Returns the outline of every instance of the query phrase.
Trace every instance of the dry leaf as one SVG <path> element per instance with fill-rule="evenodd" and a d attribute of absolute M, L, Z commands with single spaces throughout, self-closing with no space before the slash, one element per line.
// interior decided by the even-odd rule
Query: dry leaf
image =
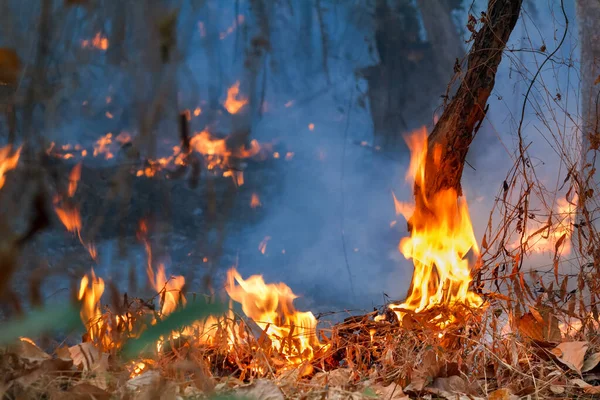
<path fill-rule="evenodd" d="M 588 342 L 582 341 L 578 342 L 565 342 L 561 343 L 555 348 L 550 351 L 557 357 L 557 359 L 561 362 L 576 372 L 580 373 L 583 366 L 586 352 L 589 346 Z"/>
<path fill-rule="evenodd" d="M 381 399 L 392 400 L 408 400 L 409 398 L 402 390 L 401 386 L 395 383 L 391 383 L 391 384 L 385 387 L 377 384 L 369 386 L 370 389 L 374 391 L 377 396 Z"/>
<path fill-rule="evenodd" d="M 86 400 L 90 399 L 99 400 L 108 400 L 111 398 L 111 394 L 104 390 L 93 385 L 85 383 L 81 383 L 73 387 L 67 392 L 60 396 L 60 400 Z M 58 395 L 56 400 L 59 400 Z"/>
<path fill-rule="evenodd" d="M 344 387 L 350 383 L 351 370 L 348 368 L 338 368 L 340 369 L 333 370 L 329 372 L 320 372 L 314 375 L 315 376 L 311 379 L 311 383 L 323 386 L 327 385 L 331 387 Z"/>
<path fill-rule="evenodd" d="M 82 367 L 84 371 L 89 371 L 102 372 L 108 370 L 108 354 L 100 353 L 93 343 L 89 342 L 85 342 L 69 348 L 69 352 L 74 365 L 78 367 Z"/>
<path fill-rule="evenodd" d="M 446 378 L 442 377 L 435 378 L 434 382 L 432 383 L 431 387 L 441 390 L 453 393 L 462 393 L 469 394 L 470 390 L 467 384 L 461 377 L 455 375 Z"/>
<path fill-rule="evenodd" d="M 564 386 L 552 385 L 550 385 L 550 389 L 552 393 L 559 395 L 564 393 L 565 391 L 565 390 Z"/>
<path fill-rule="evenodd" d="M 13 345 L 9 347 L 9 350 L 14 353 L 20 358 L 25 359 L 30 362 L 41 362 L 52 358 L 51 356 L 37 346 L 34 342 L 30 340 L 25 338 L 21 338 L 18 342 Z"/>
<path fill-rule="evenodd" d="M 588 394 L 600 394 L 600 386 L 593 386 L 586 382 L 581 379 L 571 379 L 570 383 L 580 388 L 584 389 L 584 392 Z"/>
<path fill-rule="evenodd" d="M 594 84 L 595 85 L 599 83 L 600 83 L 600 75 L 595 79 Z"/>
<path fill-rule="evenodd" d="M 600 361 L 600 352 L 596 352 L 587 357 L 584 362 L 581 371 L 583 372 L 587 372 L 593 369 L 597 366 Z"/>
<path fill-rule="evenodd" d="M 514 395 L 509 389 L 503 388 L 502 389 L 498 389 L 488 394 L 488 400 L 513 400 L 518 399 L 518 396 Z"/>
<path fill-rule="evenodd" d="M 259 379 L 250 385 L 238 388 L 235 391 L 236 394 L 244 397 L 259 400 L 285 400 L 282 391 L 272 382 L 267 380 Z"/>
<path fill-rule="evenodd" d="M 143 388 L 148 386 L 155 385 L 160 381 L 160 375 L 158 371 L 151 370 L 143 373 L 127 381 L 126 388 L 130 390 L 139 390 Z"/>

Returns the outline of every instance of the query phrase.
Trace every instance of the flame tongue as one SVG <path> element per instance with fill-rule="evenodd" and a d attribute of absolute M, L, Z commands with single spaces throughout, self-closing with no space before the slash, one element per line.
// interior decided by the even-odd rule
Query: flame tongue
<path fill-rule="evenodd" d="M 305 360 L 309 360 L 313 358 L 314 351 L 321 346 L 315 332 L 317 321 L 311 312 L 297 312 L 293 305 L 293 300 L 297 297 L 288 286 L 282 283 L 274 284 L 266 284 L 261 275 L 254 275 L 245 280 L 241 276 L 234 268 L 228 271 L 226 290 L 230 297 L 235 301 L 241 303 L 245 315 L 252 319 L 268 336 L 271 340 L 274 348 L 287 358 L 291 363 L 298 364 Z"/>
<path fill-rule="evenodd" d="M 408 259 L 412 259 L 414 264 L 414 272 L 408 297 L 403 304 L 391 306 L 401 320 L 407 310 L 417 313 L 444 307 L 451 309 L 460 304 L 475 308 L 482 304 L 482 299 L 475 293 L 468 290 L 471 282 L 471 266 L 467 256 L 470 251 L 476 258 L 479 254 L 465 199 L 459 197 L 455 189 L 446 189 L 437 192 L 428 198 L 422 190 L 418 195 L 417 203 L 419 207 L 399 202 L 394 198 L 397 213 L 403 214 L 410 222 L 411 236 L 401 240 L 399 247 L 402 254 Z M 425 161 L 427 157 L 427 131 L 423 128 L 406 139 L 411 152 L 411 160 L 407 180 L 423 189 L 425 182 Z M 444 317 L 439 314 L 431 316 L 440 327 L 455 321 L 453 316 Z"/>

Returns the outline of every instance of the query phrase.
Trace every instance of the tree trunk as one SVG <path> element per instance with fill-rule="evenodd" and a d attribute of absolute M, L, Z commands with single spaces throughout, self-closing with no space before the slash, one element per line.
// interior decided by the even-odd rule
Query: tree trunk
<path fill-rule="evenodd" d="M 438 74 L 444 81 L 449 82 L 454 73 L 453 70 L 456 60 L 461 60 L 465 53 L 462 40 L 452 18 L 451 10 L 448 6 L 448 0 L 418 0 L 418 6 L 421 13 L 423 24 L 427 34 L 427 40 L 431 45 L 436 56 L 435 63 Z"/>
<path fill-rule="evenodd" d="M 591 150 L 597 151 L 600 147 L 600 135 L 598 131 L 599 121 L 598 107 L 600 88 L 595 82 L 600 73 L 600 32 L 598 29 L 598 23 L 600 20 L 600 2 L 588 0 L 577 0 L 576 4 L 579 26 L 579 33 L 581 45 L 581 61 L 580 72 L 582 77 L 581 86 L 582 123 L 583 139 L 583 149 L 584 153 L 583 164 L 584 166 L 587 162 L 588 157 L 586 153 Z"/>
<path fill-rule="evenodd" d="M 467 71 L 456 94 L 444 111 L 429 137 L 428 144 L 428 154 L 425 164 L 425 174 L 424 187 L 415 186 L 416 207 L 422 210 L 426 208 L 424 201 L 439 191 L 446 189 L 455 189 L 460 196 L 462 194 L 460 182 L 467 152 L 477 130 L 477 125 L 483 121 L 487 101 L 495 83 L 495 75 L 508 39 L 519 17 L 522 0 L 489 0 L 485 24 L 475 35 L 472 49 L 468 57 Z"/>

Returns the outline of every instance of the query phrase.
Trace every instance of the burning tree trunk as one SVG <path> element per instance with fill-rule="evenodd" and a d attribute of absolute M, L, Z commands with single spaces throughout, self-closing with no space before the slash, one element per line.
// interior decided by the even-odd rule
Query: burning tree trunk
<path fill-rule="evenodd" d="M 410 237 L 401 239 L 399 249 L 406 257 L 413 260 L 414 273 L 406 300 L 403 304 L 389 306 L 406 325 L 412 318 L 404 319 L 406 313 L 421 313 L 420 321 L 441 328 L 458 321 L 464 322 L 466 315 L 458 305 L 464 306 L 468 309 L 480 307 L 484 301 L 475 293 L 470 291 L 471 275 L 470 253 L 478 255 L 478 248 L 465 200 L 461 198 L 460 181 L 467 153 L 473 137 L 484 117 L 487 100 L 494 86 L 495 75 L 502 56 L 502 52 L 519 16 L 521 0 L 490 0 L 487 13 L 482 13 L 483 27 L 477 32 L 470 26 L 474 34 L 474 44 L 468 59 L 467 71 L 455 96 L 444 112 L 428 139 L 424 128 L 407 139 L 411 154 L 408 178 L 414 181 L 415 205 L 408 205 L 396 201 L 396 209 L 409 220 Z M 475 19 L 470 16 L 470 25 L 474 25 Z"/>
<path fill-rule="evenodd" d="M 467 152 L 476 132 L 485 117 L 487 100 L 495 84 L 495 75 L 508 39 L 518 19 L 523 0 L 490 0 L 487 13 L 482 13 L 483 27 L 474 34 L 474 43 L 468 58 L 467 71 L 456 94 L 447 107 L 429 137 L 428 146 L 429 150 L 425 165 L 425 178 L 423 187 L 416 183 L 414 188 L 417 208 L 426 207 L 423 200 L 444 189 L 454 189 L 461 196 L 461 187 L 460 182 Z"/>

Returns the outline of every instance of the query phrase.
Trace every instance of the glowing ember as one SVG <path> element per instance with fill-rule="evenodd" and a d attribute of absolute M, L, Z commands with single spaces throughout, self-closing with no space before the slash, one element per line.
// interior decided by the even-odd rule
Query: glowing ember
<path fill-rule="evenodd" d="M 81 171 L 82 165 L 83 164 L 79 163 L 75 165 L 75 166 L 71 171 L 69 177 L 68 197 L 73 197 L 77 189 L 78 183 L 80 179 L 81 175 Z"/>
<path fill-rule="evenodd" d="M 5 175 L 7 171 L 15 169 L 18 163 L 21 150 L 20 146 L 12 155 L 11 152 L 12 147 L 9 145 L 0 149 L 0 188 L 2 188 L 4 184 L 6 179 Z"/>
<path fill-rule="evenodd" d="M 225 101 L 224 106 L 230 114 L 235 114 L 248 103 L 248 99 L 242 98 L 238 98 L 239 92 L 240 82 L 238 81 L 228 89 L 227 98 Z"/>
<path fill-rule="evenodd" d="M 315 127 L 314 123 L 309 123 L 308 127 L 310 131 L 314 131 Z"/>
<path fill-rule="evenodd" d="M 258 247 L 259 251 L 264 255 L 266 253 L 267 245 L 268 241 L 272 238 L 270 236 L 266 236 L 260 243 Z"/>
<path fill-rule="evenodd" d="M 200 115 L 202 111 L 200 107 L 197 107 L 194 111 L 193 113 L 195 117 L 199 116 Z"/>
<path fill-rule="evenodd" d="M 298 364 L 303 361 L 312 359 L 315 351 L 322 347 L 316 335 L 316 327 L 317 321 L 311 312 L 301 312 L 294 310 L 293 301 L 297 297 L 288 286 L 282 283 L 274 284 L 266 284 L 260 275 L 249 276 L 245 281 L 235 269 L 230 269 L 227 275 L 226 291 L 233 300 L 241 304 L 243 312 L 257 324 L 266 334 L 270 339 L 274 350 L 285 356 L 287 360 L 294 364 Z"/>
<path fill-rule="evenodd" d="M 83 40 L 82 43 L 82 47 L 85 48 L 95 48 L 101 50 L 107 50 L 109 45 L 108 39 L 107 38 L 102 36 L 100 33 L 96 33 L 96 35 L 90 40 Z"/>
<path fill-rule="evenodd" d="M 263 206 L 262 205 L 259 198 L 258 194 L 254 193 L 253 193 L 251 197 L 251 201 L 250 204 L 251 208 L 255 208 Z"/>
<path fill-rule="evenodd" d="M 99 155 L 104 155 L 106 160 L 113 158 L 114 156 L 111 151 L 110 146 L 112 142 L 112 133 L 109 132 L 104 136 L 97 140 L 94 146 L 93 156 L 95 157 Z"/>
<path fill-rule="evenodd" d="M 411 235 L 401 240 L 398 248 L 406 258 L 413 260 L 414 272 L 408 296 L 403 304 L 390 306 L 401 320 L 407 310 L 417 313 L 442 308 L 449 310 L 461 304 L 470 307 L 478 307 L 482 305 L 482 299 L 469 289 L 472 278 L 467 254 L 471 251 L 475 257 L 480 255 L 469 216 L 466 200 L 459 198 L 455 189 L 446 189 L 436 193 L 430 198 L 426 198 L 422 191 L 420 199 L 427 209 L 415 208 L 415 205 L 401 203 L 394 197 L 395 210 L 402 214 L 411 223 Z M 410 135 L 407 139 L 408 146 L 411 152 L 411 160 L 406 180 L 424 188 L 425 178 L 425 161 L 427 154 L 427 131 L 423 128 Z M 433 313 L 431 320 L 441 327 L 455 321 L 453 316 L 444 317 L 440 314 Z"/>

